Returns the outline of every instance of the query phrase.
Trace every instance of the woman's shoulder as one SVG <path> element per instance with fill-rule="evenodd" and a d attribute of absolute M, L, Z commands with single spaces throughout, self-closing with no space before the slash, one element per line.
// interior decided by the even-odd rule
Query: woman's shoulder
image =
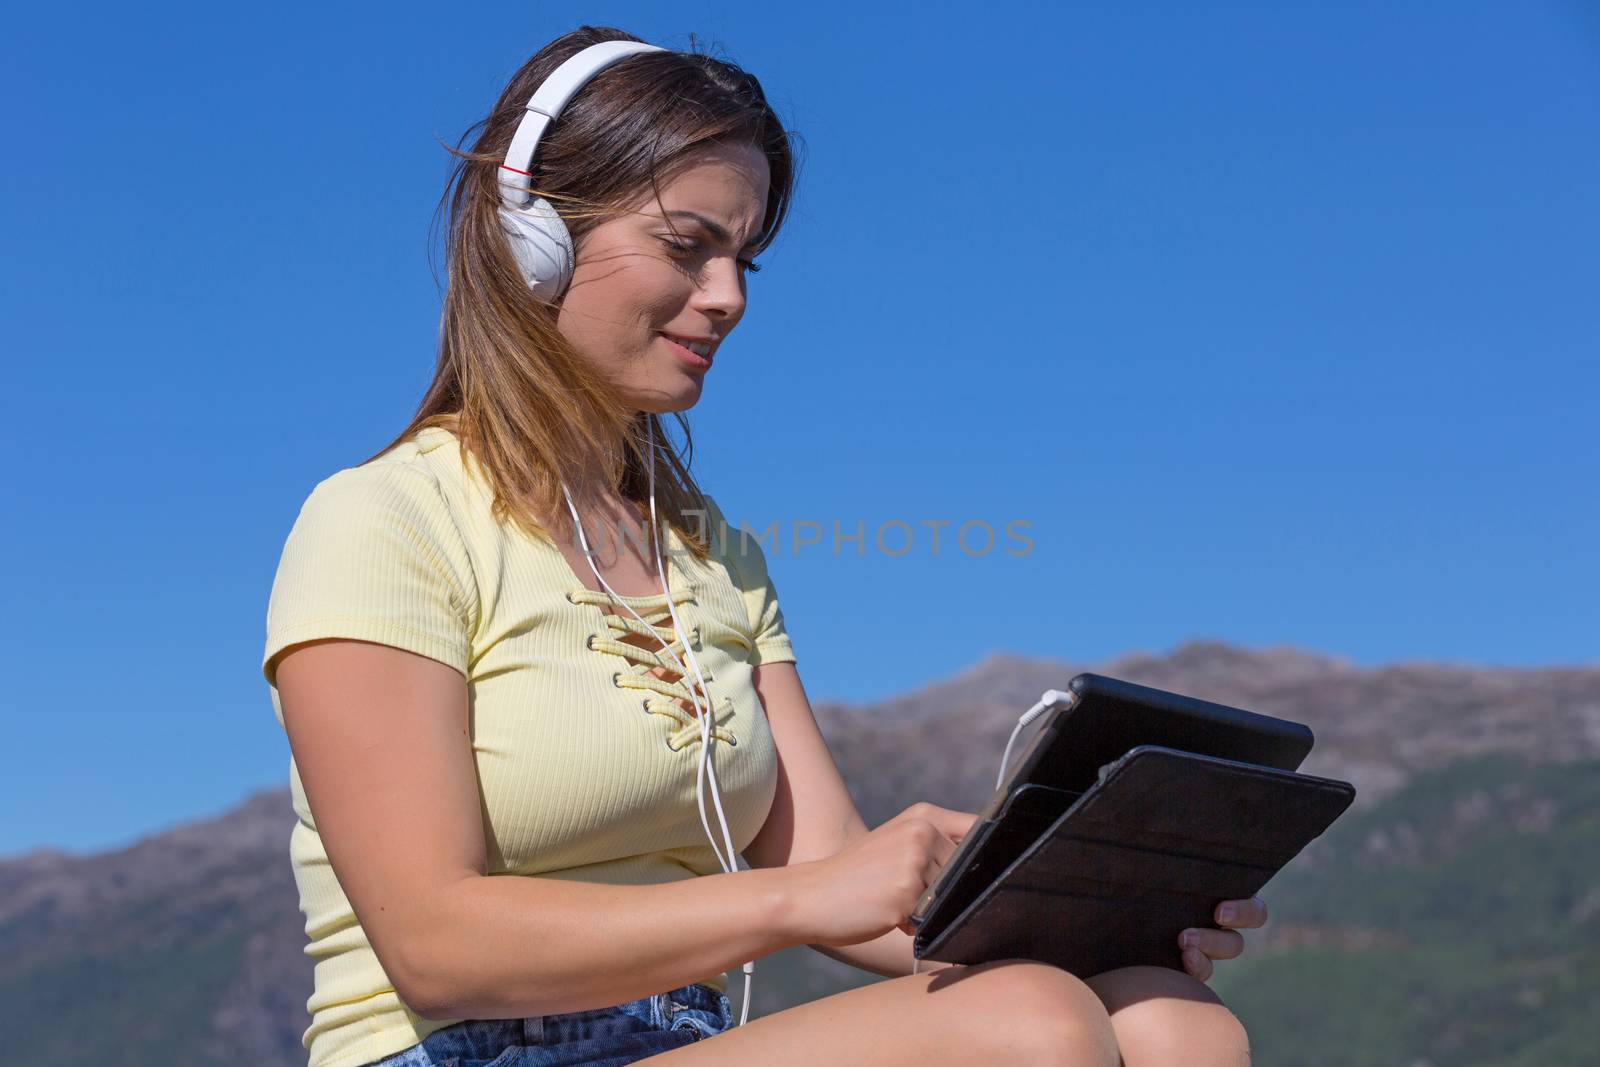
<path fill-rule="evenodd" d="M 753 641 L 752 664 L 785 660 L 793 662 L 795 657 L 767 563 L 767 545 L 776 553 L 778 542 L 778 525 L 775 521 L 762 528 L 753 527 L 746 521 L 732 522 L 712 495 L 701 491 L 709 526 L 710 544 L 714 556 L 720 559 L 738 596 L 742 600 Z"/>
<path fill-rule="evenodd" d="M 451 458 L 456 439 L 447 431 L 427 427 L 369 460 L 335 470 L 315 483 L 304 498 L 290 534 L 291 541 L 369 541 L 378 536 L 398 541 L 462 544 L 462 474 L 455 473 L 458 462 Z"/>
<path fill-rule="evenodd" d="M 290 645 L 319 638 L 342 637 L 393 645 L 435 658 L 465 672 L 480 607 L 471 550 L 463 538 L 452 507 L 422 449 L 408 442 L 361 464 L 342 468 L 317 483 L 305 500 L 286 538 L 269 597 L 263 671 L 269 684 L 275 684 L 275 657 Z"/>
<path fill-rule="evenodd" d="M 748 583 L 760 584 L 767 579 L 767 566 L 764 542 L 769 542 L 776 548 L 777 527 L 774 523 L 763 529 L 752 527 L 747 521 L 730 519 L 713 494 L 701 490 L 700 495 L 705 505 L 704 509 L 709 546 L 713 556 L 720 558 L 736 583 L 742 586 Z"/>

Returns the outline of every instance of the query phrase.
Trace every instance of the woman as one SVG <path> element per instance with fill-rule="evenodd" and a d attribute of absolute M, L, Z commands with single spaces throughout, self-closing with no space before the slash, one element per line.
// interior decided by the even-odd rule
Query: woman
<path fill-rule="evenodd" d="M 629 34 L 586 26 L 543 47 L 512 79 L 453 175 L 447 283 L 437 373 L 412 423 L 379 454 L 316 485 L 289 535 L 273 588 L 263 669 L 292 748 L 291 783 L 297 816 L 290 847 L 315 968 L 309 1067 L 392 1065 L 624 1064 L 661 1053 L 666 1063 L 901 1063 L 1240 1064 L 1247 1056 L 1242 1028 L 1203 983 L 1213 959 L 1237 956 L 1243 941 L 1235 930 L 1207 929 L 1184 958 L 1193 975 L 1137 967 L 1084 979 L 1022 959 L 915 972 L 906 916 L 975 817 L 922 803 L 869 832 L 852 804 L 811 713 L 760 545 L 734 533 L 662 433 L 659 416 L 694 406 L 719 349 L 746 311 L 746 274 L 786 217 L 794 176 L 790 140 L 753 78 L 712 57 L 618 44 L 554 106 L 533 97 Z M 800 943 L 892 979 L 733 1026 L 724 970 L 749 961 Z M 1257 901 L 1240 902 L 1233 926 L 1259 926 L 1266 916 Z"/>

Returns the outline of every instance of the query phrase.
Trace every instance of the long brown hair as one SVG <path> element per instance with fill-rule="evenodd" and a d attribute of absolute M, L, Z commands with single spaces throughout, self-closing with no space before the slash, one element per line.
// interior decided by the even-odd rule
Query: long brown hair
<path fill-rule="evenodd" d="M 649 463 L 654 464 L 658 513 L 703 561 L 708 551 L 706 523 L 686 521 L 686 512 L 707 506 L 689 470 L 693 440 L 682 412 L 673 413 L 684 439 L 682 450 L 672 444 L 658 415 L 629 409 L 556 328 L 557 304 L 538 299 L 521 277 L 498 223 L 498 169 L 533 91 L 565 60 L 596 42 L 640 39 L 615 28 L 583 26 L 546 44 L 513 75 L 487 117 L 473 125 L 449 151 L 457 160 L 438 207 L 447 210 L 447 270 L 437 362 L 432 382 L 409 424 L 373 460 L 428 426 L 443 426 L 459 437 L 464 457 L 477 460 L 493 490 L 493 513 L 541 536 L 552 536 L 536 516 L 551 516 L 564 531 L 563 480 L 580 506 L 613 492 L 633 502 L 645 499 Z M 797 169 L 789 132 L 769 106 L 758 80 L 732 63 L 696 51 L 636 53 L 597 74 L 572 98 L 542 136 L 532 172 L 532 193 L 553 203 L 577 243 L 589 230 L 649 188 L 659 197 L 660 181 L 694 149 L 711 143 L 752 144 L 765 154 L 770 168 L 769 194 L 757 251 L 770 246 L 788 212 Z M 647 419 L 655 437 L 655 453 L 647 456 Z M 478 135 L 469 152 L 459 148 L 476 130 Z"/>

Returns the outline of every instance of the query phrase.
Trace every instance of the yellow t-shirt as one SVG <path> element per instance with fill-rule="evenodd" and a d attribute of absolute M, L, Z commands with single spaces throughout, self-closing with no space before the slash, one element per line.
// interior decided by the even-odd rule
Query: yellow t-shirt
<path fill-rule="evenodd" d="M 489 872 L 615 884 L 651 884 L 721 872 L 701 823 L 696 798 L 700 723 L 671 699 L 689 694 L 684 685 L 649 675 L 648 653 L 619 639 L 633 615 L 605 615 L 606 595 L 586 589 L 557 547 L 491 515 L 491 492 L 476 461 L 464 472 L 459 441 L 448 429 L 427 428 L 370 463 L 338 471 L 312 489 L 287 539 L 270 596 L 263 670 L 280 727 L 284 721 L 274 676 L 277 654 L 292 644 L 319 638 L 355 638 L 399 647 L 451 665 L 465 676 L 472 709 L 470 741 L 481 787 Z M 706 564 L 680 550 L 664 557 L 670 588 L 715 705 L 712 756 L 734 846 L 741 852 L 764 825 L 776 788 L 777 760 L 765 715 L 750 678 L 754 664 L 795 659 L 759 541 L 727 523 L 714 500 L 708 500 L 713 553 Z M 400 1000 L 335 877 L 292 758 L 289 770 L 295 814 L 289 849 L 316 974 L 305 1039 L 310 1067 L 355 1067 L 405 1049 L 456 1020 L 420 1018 Z M 622 598 L 672 640 L 665 595 Z M 699 979 L 727 991 L 725 973 Z M 682 541 L 669 529 L 667 543 L 681 550 Z"/>

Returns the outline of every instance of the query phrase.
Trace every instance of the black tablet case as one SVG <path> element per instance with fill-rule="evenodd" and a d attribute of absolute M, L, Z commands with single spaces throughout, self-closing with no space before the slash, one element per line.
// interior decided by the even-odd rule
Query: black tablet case
<path fill-rule="evenodd" d="M 971 964 L 1006 958 L 1039 959 L 1084 977 L 1115 968 L 1143 964 L 1183 969 L 1177 937 L 1184 928 L 1215 926 L 1214 909 L 1223 900 L 1249 898 L 1351 805 L 1356 791 L 1349 783 L 1157 745 L 1139 745 L 1100 769 L 1097 779 L 1083 793 L 1017 777 L 963 872 L 940 892 L 918 925 L 913 947 L 918 959 Z M 1230 722 L 1242 715 L 1306 732 L 1302 754 L 1309 749 L 1309 731 L 1302 726 L 1096 676 L 1078 676 L 1072 688 L 1082 691 L 1086 684 L 1150 707 L 1143 694 L 1226 713 Z"/>

